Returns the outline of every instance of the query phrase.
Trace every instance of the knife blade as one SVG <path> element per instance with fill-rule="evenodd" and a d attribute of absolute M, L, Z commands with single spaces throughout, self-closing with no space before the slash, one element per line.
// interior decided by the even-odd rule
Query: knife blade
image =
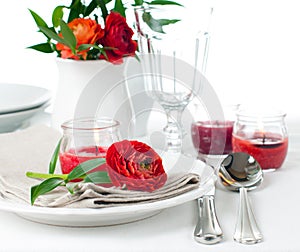
<path fill-rule="evenodd" d="M 223 238 L 223 233 L 218 220 L 216 213 L 215 204 L 214 199 L 215 201 L 215 180 L 213 185 L 207 193 L 201 197 L 197 198 L 198 214 L 198 221 L 196 227 L 194 231 L 194 239 L 198 242 L 205 244 L 214 244 L 220 242 Z"/>

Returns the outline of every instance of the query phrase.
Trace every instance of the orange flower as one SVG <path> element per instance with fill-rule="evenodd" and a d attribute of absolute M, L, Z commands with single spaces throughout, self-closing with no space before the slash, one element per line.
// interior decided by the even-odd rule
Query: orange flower
<path fill-rule="evenodd" d="M 69 28 L 72 30 L 76 38 L 77 42 L 76 48 L 83 44 L 94 44 L 100 39 L 104 36 L 104 31 L 101 27 L 96 21 L 91 19 L 77 18 L 68 23 Z M 81 51 L 74 55 L 69 47 L 61 43 L 57 43 L 56 48 L 57 50 L 61 52 L 61 57 L 65 59 L 74 59 L 78 60 L 81 57 L 86 60 L 88 50 Z"/>

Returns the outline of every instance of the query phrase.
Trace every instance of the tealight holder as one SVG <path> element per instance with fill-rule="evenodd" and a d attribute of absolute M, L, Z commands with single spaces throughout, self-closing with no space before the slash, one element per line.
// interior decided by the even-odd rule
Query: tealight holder
<path fill-rule="evenodd" d="M 60 147 L 60 152 L 59 156 L 62 173 L 67 174 L 79 164 L 86 161 L 97 158 L 106 158 L 106 152 L 110 145 L 120 140 L 120 124 L 118 121 L 108 118 L 81 118 L 68 121 L 62 124 L 63 134 Z"/>
<path fill-rule="evenodd" d="M 249 154 L 256 159 L 264 171 L 273 171 L 281 167 L 286 157 L 288 148 L 288 135 L 285 121 L 286 113 L 273 109 L 265 109 L 261 108 L 255 109 L 244 108 L 237 112 L 237 119 L 234 125 L 232 140 L 233 152 L 244 152 Z"/>
<path fill-rule="evenodd" d="M 212 165 L 217 165 L 215 161 L 219 161 L 223 159 L 226 155 L 232 152 L 232 139 L 233 127 L 235 120 L 235 113 L 239 105 L 227 105 L 223 107 L 223 112 L 219 119 L 211 119 L 201 116 L 196 120 L 192 123 L 191 128 L 192 139 L 194 147 L 198 153 L 198 158 Z M 202 113 L 198 111 L 197 113 Z"/>

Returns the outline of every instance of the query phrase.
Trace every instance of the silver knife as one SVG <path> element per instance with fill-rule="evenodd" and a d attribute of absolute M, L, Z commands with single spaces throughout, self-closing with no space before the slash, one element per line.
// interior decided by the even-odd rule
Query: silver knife
<path fill-rule="evenodd" d="M 194 239 L 198 242 L 205 244 L 213 244 L 217 243 L 221 241 L 223 237 L 223 233 L 216 215 L 215 204 L 214 200 L 215 196 L 215 183 L 212 188 L 208 193 L 197 199 L 198 210 L 198 221 L 196 227 L 194 231 Z"/>

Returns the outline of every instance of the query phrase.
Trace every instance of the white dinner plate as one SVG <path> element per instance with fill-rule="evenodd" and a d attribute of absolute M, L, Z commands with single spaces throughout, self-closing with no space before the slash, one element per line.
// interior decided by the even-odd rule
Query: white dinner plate
<path fill-rule="evenodd" d="M 39 87 L 27 85 L 18 84 L 0 83 L 0 114 L 2 114 L 20 111 L 38 107 L 50 100 L 51 96 L 51 92 L 49 90 Z"/>
<path fill-rule="evenodd" d="M 215 177 L 212 168 L 206 165 L 199 160 L 193 160 L 193 172 L 199 173 L 201 177 L 201 183 L 199 188 L 193 190 L 171 198 L 149 203 L 136 204 L 125 206 L 110 207 L 97 209 L 83 208 L 59 208 L 41 207 L 33 206 L 12 202 L 4 199 L 0 199 L 0 210 L 12 212 L 26 219 L 40 223 L 61 226 L 83 227 L 102 226 L 113 225 L 127 223 L 143 219 L 154 215 L 167 208 L 179 205 L 197 198 L 201 196 L 210 190 L 214 184 Z M 179 163 L 188 159 L 188 157 L 184 157 Z"/>
<path fill-rule="evenodd" d="M 0 114 L 0 133 L 3 133 L 15 131 L 16 129 L 20 128 L 25 125 L 28 121 L 30 119 L 38 113 L 43 111 L 49 106 L 49 102 L 40 106 L 36 108 L 30 109 L 29 109 L 22 111 L 11 113 L 4 114 Z"/>

